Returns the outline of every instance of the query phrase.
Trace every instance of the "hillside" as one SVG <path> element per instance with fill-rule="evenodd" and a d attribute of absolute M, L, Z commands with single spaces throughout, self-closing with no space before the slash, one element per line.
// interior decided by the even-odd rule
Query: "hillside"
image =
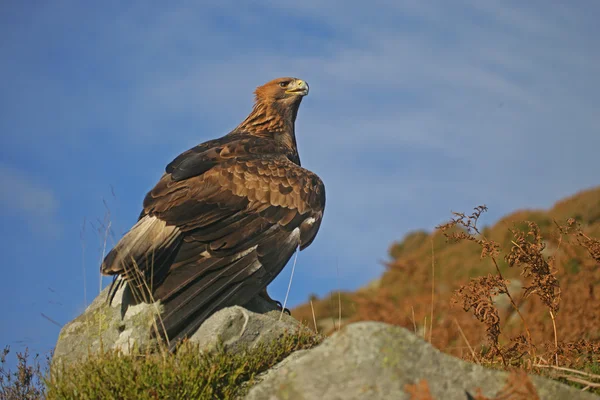
<path fill-rule="evenodd" d="M 387 322 L 414 330 L 442 351 L 477 361 L 532 364 L 552 360 L 563 366 L 583 367 L 592 366 L 597 373 L 600 342 L 600 243 L 592 238 L 600 238 L 600 186 L 559 201 L 549 210 L 523 210 L 512 213 L 491 226 L 467 233 L 469 222 L 468 214 L 446 230 L 446 235 L 459 234 L 461 240 L 449 240 L 441 230 L 412 232 L 390 246 L 386 270 L 380 279 L 355 292 L 332 293 L 323 299 L 311 298 L 319 332 L 330 333 L 337 329 L 341 306 L 341 324 L 364 320 Z M 291 314 L 307 325 L 314 328 L 313 312 L 309 301 L 293 310 Z M 515 306 L 505 294 L 501 294 L 504 290 L 494 263 L 498 266 Z M 499 252 L 492 257 L 482 254 L 482 248 Z M 556 328 L 556 342 L 552 320 L 554 315 Z M 514 309 L 519 308 L 522 319 Z"/>
<path fill-rule="evenodd" d="M 0 354 L 0 398 L 146 398 L 280 398 L 383 398 L 382 393 L 393 393 L 391 398 L 432 399 L 462 399 L 467 391 L 482 400 L 517 398 L 595 398 L 584 390 L 600 395 L 600 239 L 600 197 L 600 186 L 556 203 L 550 210 L 517 211 L 489 227 L 477 227 L 477 221 L 486 208 L 478 206 L 472 214 L 455 213 L 451 221 L 432 232 L 416 231 L 390 246 L 388 267 L 381 278 L 356 292 L 333 293 L 323 299 L 314 298 L 291 313 L 308 327 L 317 326 L 318 335 L 279 311 L 269 301 L 226 308 L 214 314 L 173 354 L 168 347 L 152 342 L 151 326 L 158 330 L 154 316 L 158 309 L 155 304 L 122 305 L 132 300 L 122 287 L 112 304 L 106 302 L 108 288 L 95 299 L 85 312 L 62 328 L 51 365 L 25 353 L 17 353 L 17 371 L 9 371 L 5 365 L 8 347 Z M 473 362 L 467 363 L 437 352 L 428 342 L 445 352 Z M 536 375 L 553 378 L 583 390 L 576 390 Z M 409 328 L 403 329 L 384 324 L 361 323 L 357 321 L 377 321 Z M 336 332 L 326 339 L 321 335 Z"/>

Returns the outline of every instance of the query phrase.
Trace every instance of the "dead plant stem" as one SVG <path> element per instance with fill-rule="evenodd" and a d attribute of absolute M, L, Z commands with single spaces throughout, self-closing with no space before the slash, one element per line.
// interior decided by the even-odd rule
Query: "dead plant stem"
<path fill-rule="evenodd" d="M 429 343 L 432 343 L 433 322 L 434 306 L 434 301 L 435 279 L 435 261 L 434 246 L 433 239 L 431 239 L 431 245 L 432 261 L 431 270 L 432 274 L 431 297 L 431 303 L 430 322 L 429 339 Z"/>
<path fill-rule="evenodd" d="M 512 306 L 519 316 L 522 322 L 527 335 L 528 342 L 534 361 L 536 357 L 535 350 L 533 346 L 531 334 L 526 322 L 523 316 L 510 293 L 505 283 L 504 285 L 505 293 L 510 301 Z M 491 257 L 494 264 L 499 277 L 504 283 L 504 278 L 496 261 L 495 257 Z"/>

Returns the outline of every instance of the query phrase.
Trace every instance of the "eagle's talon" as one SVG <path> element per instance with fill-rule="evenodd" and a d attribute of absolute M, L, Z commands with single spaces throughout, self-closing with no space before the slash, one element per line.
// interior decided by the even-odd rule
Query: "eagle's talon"
<path fill-rule="evenodd" d="M 276 304 L 280 311 L 281 311 L 291 316 L 291 312 L 288 308 L 284 308 L 281 302 L 276 300 L 274 300 Z"/>
<path fill-rule="evenodd" d="M 291 312 L 288 308 L 284 308 L 282 303 L 279 301 L 271 298 L 268 294 L 265 287 L 259 294 L 260 296 L 269 302 L 274 303 L 277 308 L 281 311 L 291 316 Z"/>

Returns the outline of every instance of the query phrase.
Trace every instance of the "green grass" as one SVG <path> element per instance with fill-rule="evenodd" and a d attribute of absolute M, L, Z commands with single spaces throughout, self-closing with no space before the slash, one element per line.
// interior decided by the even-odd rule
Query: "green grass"
<path fill-rule="evenodd" d="M 257 375 L 269 369 L 294 351 L 311 348 L 320 343 L 323 338 L 305 329 L 295 333 L 283 335 L 277 341 L 233 353 L 219 345 L 213 352 L 201 353 L 195 344 L 187 342 L 182 343 L 176 352 L 142 353 L 133 349 L 128 356 L 113 350 L 90 355 L 85 361 L 53 367 L 51 372 L 41 373 L 40 363 L 36 361 L 35 366 L 27 366 L 25 357 L 15 373 L 0 367 L 0 376 L 11 376 L 10 382 L 5 378 L 1 387 L 0 398 L 49 399 L 122 399 L 126 398 L 145 399 L 233 399 L 243 395 L 256 381 Z"/>

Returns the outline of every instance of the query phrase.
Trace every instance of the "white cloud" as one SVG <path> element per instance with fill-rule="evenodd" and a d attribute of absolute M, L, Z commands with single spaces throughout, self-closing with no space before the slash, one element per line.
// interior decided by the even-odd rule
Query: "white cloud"
<path fill-rule="evenodd" d="M 25 219 L 33 231 L 51 236 L 58 236 L 62 230 L 60 225 L 57 220 L 57 214 L 59 203 L 54 193 L 49 189 L 40 184 L 30 176 L 21 171 L 15 169 L 5 165 L 0 164 L 0 185 L 3 189 L 0 192 L 0 206 L 4 215 L 12 215 L 16 214 Z"/>

